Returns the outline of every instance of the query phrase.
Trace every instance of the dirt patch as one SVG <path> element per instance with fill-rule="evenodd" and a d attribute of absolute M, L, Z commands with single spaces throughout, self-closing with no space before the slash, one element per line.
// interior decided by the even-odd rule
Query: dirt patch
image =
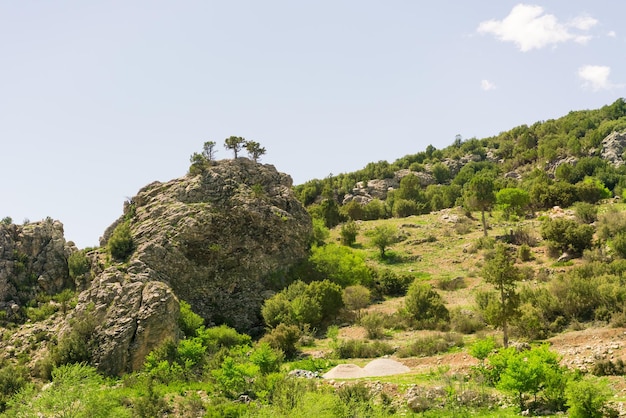
<path fill-rule="evenodd" d="M 386 358 L 380 358 L 372 361 L 362 368 L 354 364 L 341 364 L 335 367 L 323 375 L 324 378 L 329 379 L 342 378 L 340 379 L 386 376 L 406 373 L 410 371 L 410 368 L 398 361 Z"/>

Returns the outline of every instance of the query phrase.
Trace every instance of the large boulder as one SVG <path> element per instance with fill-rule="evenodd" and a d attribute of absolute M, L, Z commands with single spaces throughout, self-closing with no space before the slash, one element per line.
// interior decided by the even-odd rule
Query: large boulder
<path fill-rule="evenodd" d="M 102 244 L 106 244 L 118 224 L 129 224 L 135 249 L 127 264 L 114 264 L 98 275 L 87 290 L 80 295 L 77 311 L 90 309 L 99 324 L 95 329 L 96 350 L 94 361 L 104 371 L 114 374 L 136 369 L 140 366 L 146 354 L 167 338 L 176 339 L 179 300 L 186 300 L 195 312 L 203 317 L 207 325 L 227 324 L 241 331 L 252 332 L 261 326 L 260 309 L 264 300 L 272 294 L 271 290 L 283 285 L 285 271 L 306 257 L 312 228 L 310 216 L 292 193 L 292 181 L 289 176 L 278 172 L 273 166 L 258 164 L 246 158 L 217 161 L 197 176 L 191 175 L 164 183 L 156 182 L 145 187 L 125 205 L 125 213 L 104 234 Z"/>
<path fill-rule="evenodd" d="M 60 292 L 64 289 L 73 287 L 73 283 L 69 276 L 67 259 L 75 248 L 65 241 L 62 223 L 49 218 L 43 221 L 17 225 L 10 223 L 0 223 L 0 310 L 5 312 L 9 319 L 13 319 L 19 312 L 21 308 L 41 293 L 52 295 Z"/>
<path fill-rule="evenodd" d="M 626 147 L 626 131 L 624 132 L 613 132 L 603 139 L 602 146 L 601 156 L 611 164 L 616 167 L 624 164 L 623 154 Z"/>

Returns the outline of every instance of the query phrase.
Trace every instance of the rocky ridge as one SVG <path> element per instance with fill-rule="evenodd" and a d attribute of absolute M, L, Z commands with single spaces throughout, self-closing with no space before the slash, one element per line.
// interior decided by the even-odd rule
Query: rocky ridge
<path fill-rule="evenodd" d="M 117 374 L 140 368 L 145 355 L 165 340 L 179 338 L 178 322 L 179 300 L 186 300 L 209 326 L 225 323 L 239 330 L 253 333 L 261 324 L 259 313 L 263 301 L 272 294 L 272 289 L 281 286 L 282 273 L 306 256 L 311 230 L 311 221 L 307 212 L 293 195 L 291 178 L 272 167 L 241 158 L 215 162 L 199 175 L 182 177 L 165 183 L 155 182 L 143 188 L 125 206 L 124 214 L 105 233 L 101 244 L 106 245 L 117 225 L 128 223 L 135 249 L 127 262 L 111 264 L 100 272 L 80 295 L 74 316 L 87 315 L 95 319 L 94 342 L 94 362 L 103 372 Z"/>

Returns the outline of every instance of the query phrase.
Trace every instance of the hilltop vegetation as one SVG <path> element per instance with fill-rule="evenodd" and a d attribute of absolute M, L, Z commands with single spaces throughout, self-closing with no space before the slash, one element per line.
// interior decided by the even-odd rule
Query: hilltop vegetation
<path fill-rule="evenodd" d="M 293 199 L 286 177 L 255 161 L 266 152 L 258 143 L 231 136 L 225 143 L 236 160 L 215 161 L 215 142 L 206 142 L 202 154 L 193 154 L 187 178 L 148 186 L 126 205 L 124 215 L 107 231 L 104 248 L 70 252 L 67 271 L 77 293 L 53 289 L 48 296 L 22 286 L 25 306 L 16 308 L 15 318 L 1 317 L 4 358 L 0 364 L 0 409 L 7 416 L 172 416 L 195 417 L 282 416 L 286 417 L 483 416 L 553 415 L 564 411 L 575 417 L 616 416 L 623 410 L 626 300 L 626 207 L 621 201 L 626 180 L 622 155 L 626 144 L 626 103 L 623 99 L 597 110 L 573 112 L 562 118 L 516 128 L 492 138 L 461 140 L 442 150 L 432 148 L 390 163 L 372 163 L 358 172 L 314 180 L 292 189 L 309 213 Z M 331 380 L 317 378 L 338 364 L 350 362 L 362 367 L 368 359 L 389 355 L 409 367 L 409 373 Z M 98 341 L 115 341 L 113 329 L 102 326 L 96 315 L 110 322 L 138 322 L 132 342 L 115 352 L 133 358 L 132 367 L 103 368 Z M 112 312 L 138 291 L 142 314 L 161 305 L 159 316 L 116 319 Z M 10 263 L 21 276 L 30 277 L 28 257 L 17 258 Z M 236 156 L 247 143 L 251 162 Z M 168 333 L 149 333 L 151 327 Z"/>

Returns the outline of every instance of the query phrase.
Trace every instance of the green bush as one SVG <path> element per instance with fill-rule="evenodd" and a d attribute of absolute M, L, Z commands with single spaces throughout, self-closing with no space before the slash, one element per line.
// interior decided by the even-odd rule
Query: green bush
<path fill-rule="evenodd" d="M 583 251 L 591 247 L 593 236 L 595 230 L 593 226 L 581 224 L 573 220 L 561 218 L 549 219 L 543 222 L 541 228 L 542 237 L 555 245 L 555 248 L 563 252 L 570 252 L 577 255 L 582 255 Z"/>
<path fill-rule="evenodd" d="M 450 316 L 450 326 L 453 331 L 464 334 L 473 334 L 484 329 L 485 327 L 485 322 L 483 318 L 475 312 L 459 308 L 452 310 Z"/>
<path fill-rule="evenodd" d="M 88 259 L 86 256 L 85 251 L 76 251 L 71 254 L 68 258 L 68 265 L 70 277 L 74 279 L 81 276 L 86 273 L 90 270 L 90 264 Z"/>
<path fill-rule="evenodd" d="M 350 220 L 342 225 L 340 231 L 341 241 L 343 245 L 352 246 L 356 242 L 356 238 L 358 234 L 359 228 L 358 224 L 354 220 Z"/>
<path fill-rule="evenodd" d="M 463 347 L 463 338 L 460 334 L 452 333 L 439 333 L 441 334 L 425 336 L 417 339 L 407 345 L 400 348 L 397 353 L 397 357 L 415 357 L 432 356 L 436 354 L 448 352 L 451 348 Z"/>
<path fill-rule="evenodd" d="M 379 339 L 384 337 L 384 327 L 383 329 L 384 319 L 383 314 L 377 312 L 373 312 L 363 316 L 360 320 L 360 325 L 364 327 L 367 334 L 367 338 L 372 339 Z"/>
<path fill-rule="evenodd" d="M 127 221 L 119 224 L 114 230 L 108 242 L 108 248 L 111 255 L 115 260 L 122 261 L 126 261 L 129 256 L 131 255 L 134 250 L 134 244 L 130 228 L 129 222 Z"/>
<path fill-rule="evenodd" d="M 282 323 L 263 336 L 260 342 L 269 344 L 270 347 L 283 352 L 286 358 L 293 358 L 297 352 L 296 342 L 297 343 L 301 335 L 300 329 L 294 325 L 287 325 Z"/>
<path fill-rule="evenodd" d="M 184 335 L 188 337 L 192 337 L 196 336 L 196 333 L 199 328 L 204 325 L 204 319 L 200 316 L 192 311 L 190 304 L 185 301 L 180 300 L 179 307 L 180 312 L 179 321 L 179 326 Z"/>
<path fill-rule="evenodd" d="M 574 209 L 575 215 L 578 221 L 582 223 L 589 224 L 594 223 L 598 218 L 598 209 L 596 205 L 590 203 L 584 202 L 578 202 L 574 204 Z"/>
<path fill-rule="evenodd" d="M 568 415 L 572 418 L 600 418 L 608 416 L 616 416 L 609 409 L 607 404 L 612 394 L 612 390 L 610 389 L 607 380 L 595 378 L 589 376 L 577 381 L 575 380 L 570 381 L 566 388 L 567 402 L 569 408 Z"/>
<path fill-rule="evenodd" d="M 461 289 L 466 287 L 465 279 L 460 276 L 452 278 L 446 277 L 440 278 L 437 282 L 437 288 L 441 290 L 449 291 L 453 291 Z"/>
<path fill-rule="evenodd" d="M 382 295 L 391 296 L 401 296 L 405 295 L 409 287 L 415 278 L 413 275 L 405 273 L 399 273 L 389 269 L 376 270 L 374 277 L 376 290 L 377 288 Z"/>
<path fill-rule="evenodd" d="M 221 325 L 214 327 L 206 328 L 202 327 L 197 330 L 197 335 L 209 352 L 214 353 L 223 348 L 229 348 L 239 346 L 245 346 L 250 344 L 252 340 L 249 335 L 240 333 L 234 329 L 226 325 Z"/>
<path fill-rule="evenodd" d="M 314 247 L 309 260 L 320 274 L 322 278 L 327 279 L 344 287 L 351 285 L 359 284 L 368 285 L 371 281 L 371 272 L 364 259 L 358 254 L 348 247 L 331 244 L 320 247 Z"/>
<path fill-rule="evenodd" d="M 523 244 L 519 247 L 518 252 L 518 256 L 520 260 L 524 262 L 529 261 L 533 259 L 533 256 L 530 248 L 527 244 Z"/>
<path fill-rule="evenodd" d="M 429 284 L 417 280 L 409 287 L 405 301 L 405 307 L 407 311 L 417 322 L 418 328 L 433 329 L 448 325 L 450 318 L 449 311 L 445 306 L 441 297 Z"/>
<path fill-rule="evenodd" d="M 3 362 L 0 365 L 0 413 L 5 411 L 7 402 L 10 398 L 21 390 L 28 382 L 28 370 L 22 366 L 17 366 Z"/>
<path fill-rule="evenodd" d="M 617 233 L 611 241 L 610 245 L 613 250 L 618 256 L 622 258 L 626 258 L 626 231 Z"/>
<path fill-rule="evenodd" d="M 374 358 L 383 356 L 393 354 L 395 350 L 390 344 L 382 341 L 375 341 L 371 342 L 362 340 L 349 339 L 351 340 L 341 340 L 335 352 L 338 358 L 342 359 L 355 358 Z"/>

